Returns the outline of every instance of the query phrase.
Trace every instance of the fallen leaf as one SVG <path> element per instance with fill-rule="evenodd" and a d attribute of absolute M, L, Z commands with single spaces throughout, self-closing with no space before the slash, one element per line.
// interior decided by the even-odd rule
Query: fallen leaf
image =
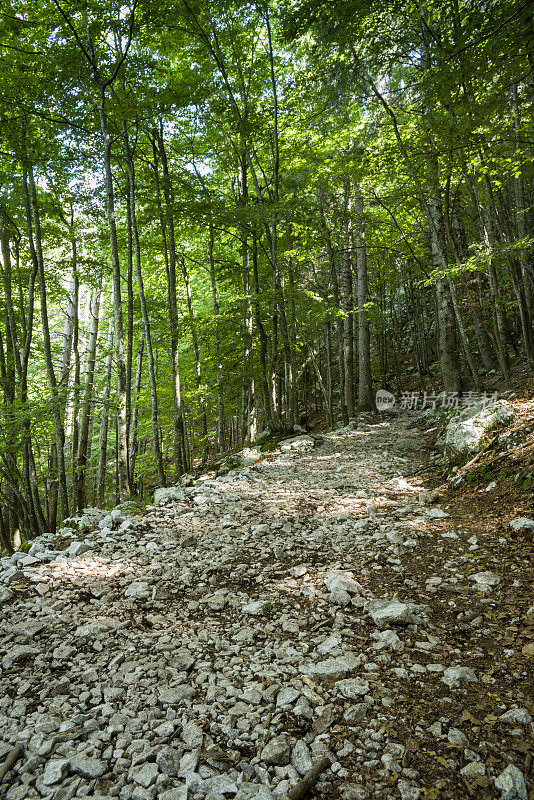
<path fill-rule="evenodd" d="M 461 722 L 468 721 L 475 725 L 479 725 L 482 723 L 466 709 L 462 713 L 460 720 Z"/>

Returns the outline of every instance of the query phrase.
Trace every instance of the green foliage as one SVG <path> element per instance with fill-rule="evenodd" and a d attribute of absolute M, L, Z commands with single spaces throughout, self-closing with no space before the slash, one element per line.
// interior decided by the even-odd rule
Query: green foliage
<path fill-rule="evenodd" d="M 2 404 L 0 408 L 0 485 L 21 470 L 29 442 L 42 501 L 56 469 L 50 453 L 58 412 L 65 428 L 69 491 L 74 480 L 76 428 L 86 388 L 85 350 L 89 331 L 88 298 L 97 285 L 103 287 L 95 375 L 89 393 L 92 402 L 91 449 L 86 475 L 88 501 L 95 498 L 100 429 L 107 410 L 110 424 L 106 466 L 106 503 L 115 505 L 117 339 L 112 348 L 110 399 L 107 393 L 108 324 L 119 304 L 111 295 L 112 276 L 103 163 L 102 112 L 106 113 L 110 136 L 130 407 L 138 416 L 135 478 L 146 490 L 156 484 L 151 414 L 155 414 L 145 349 L 139 393 L 134 390 L 136 354 L 146 335 L 134 267 L 135 255 L 124 132 L 132 150 L 141 265 L 155 364 L 159 427 L 168 475 L 172 475 L 176 434 L 171 341 L 177 336 L 182 412 L 193 460 L 202 458 L 207 446 L 214 452 L 219 405 L 243 427 L 247 394 L 254 392 L 261 425 L 269 419 L 264 384 L 276 399 L 278 416 L 286 415 L 288 368 L 295 369 L 298 400 L 308 406 L 311 386 L 325 411 L 309 352 L 316 351 L 319 372 L 340 407 L 343 329 L 354 316 L 370 320 L 373 374 L 386 382 L 416 373 L 424 386 L 434 383 L 439 347 L 434 288 L 437 281 L 450 280 L 456 288 L 470 346 L 477 351 L 479 326 L 495 337 L 493 309 L 497 297 L 510 329 L 508 342 L 517 348 L 521 294 L 531 293 L 534 236 L 532 232 L 533 100 L 530 83 L 532 21 L 526 6 L 497 0 L 414 3 L 343 0 L 335 4 L 301 2 L 266 5 L 139 0 L 137 4 L 11 0 L 8 13 L 0 17 L 3 92 L 0 101 L 0 207 L 11 255 L 11 280 L 2 256 Z M 45 369 L 40 293 L 30 302 L 37 234 L 35 210 L 27 207 L 24 190 L 29 167 L 35 172 L 53 364 L 59 377 L 65 350 L 64 330 L 73 270 L 79 283 L 77 346 L 71 341 L 68 367 L 56 392 Z M 175 231 L 178 321 L 175 330 L 169 316 L 171 241 L 167 203 Z M 360 308 L 356 294 L 356 260 L 365 241 L 370 296 Z M 436 263 L 429 203 L 437 201 L 443 214 L 443 261 Z M 22 353 L 31 333 L 26 378 L 17 371 L 8 311 L 12 309 L 16 343 Z M 348 312 L 342 276 L 348 252 L 354 288 Z M 354 211 L 355 186 L 362 192 L 363 214 Z M 164 180 L 162 142 L 168 163 L 169 181 Z M 429 164 L 435 168 L 436 185 L 429 189 Z M 190 311 L 182 262 L 189 281 Z"/>

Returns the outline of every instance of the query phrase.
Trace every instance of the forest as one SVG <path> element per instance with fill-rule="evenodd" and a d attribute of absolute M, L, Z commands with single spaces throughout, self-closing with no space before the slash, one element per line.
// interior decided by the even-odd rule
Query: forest
<path fill-rule="evenodd" d="M 376 389 L 457 397 L 466 392 L 484 393 L 495 376 L 506 386 L 514 372 L 527 373 L 534 367 L 533 294 L 534 17 L 529 0 L 275 0 L 166 0 L 0 0 L 0 252 L 0 532 L 3 548 L 11 553 L 16 538 L 32 539 L 86 506 L 110 507 L 175 482 L 191 469 L 253 442 L 263 430 L 283 434 L 312 423 L 329 429 L 374 408 Z"/>

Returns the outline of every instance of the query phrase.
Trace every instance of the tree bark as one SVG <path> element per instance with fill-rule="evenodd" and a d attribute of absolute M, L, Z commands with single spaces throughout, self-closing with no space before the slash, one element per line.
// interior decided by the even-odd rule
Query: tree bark
<path fill-rule="evenodd" d="M 372 392 L 371 357 L 370 348 L 370 326 L 369 313 L 366 307 L 368 300 L 368 286 L 367 253 L 365 239 L 365 228 L 362 190 L 360 186 L 356 186 L 355 197 L 355 209 L 357 216 L 356 253 L 357 275 L 358 325 L 358 402 L 359 406 L 371 411 L 375 410 L 375 404 Z"/>
<path fill-rule="evenodd" d="M 136 463 L 138 448 L 138 431 L 139 409 L 139 397 L 141 389 L 142 373 L 142 366 L 144 346 L 144 340 L 142 339 L 139 345 L 136 368 L 135 381 L 135 401 L 133 405 L 130 432 L 130 468 L 132 477 L 132 481 L 134 481 Z M 136 486 L 136 492 L 139 492 L 139 486 Z"/>
<path fill-rule="evenodd" d="M 85 482 L 88 459 L 89 433 L 90 428 L 95 366 L 100 310 L 101 287 L 97 286 L 93 292 L 90 309 L 90 324 L 86 352 L 86 367 L 84 389 L 81 412 L 79 440 L 75 481 L 76 506 L 74 510 L 81 510 L 86 504 L 86 489 Z"/>
<path fill-rule="evenodd" d="M 37 196 L 32 166 L 24 168 L 24 188 L 28 233 L 31 257 L 37 268 L 37 277 L 40 295 L 41 318 L 43 337 L 43 348 L 48 379 L 52 396 L 57 465 L 57 476 L 61 511 L 63 519 L 69 516 L 69 502 L 67 486 L 64 452 L 65 438 L 57 380 L 53 363 L 47 304 L 46 277 L 45 278 L 40 219 Z"/>
<path fill-rule="evenodd" d="M 166 482 L 158 423 L 158 402 L 154 358 L 150 322 L 146 300 L 142 273 L 141 254 L 136 211 L 135 174 L 126 126 L 124 126 L 123 133 L 128 179 L 130 202 L 130 214 L 135 260 L 135 268 L 142 314 L 145 336 L 151 399 L 151 415 L 152 433 L 157 472 L 160 486 L 165 486 Z"/>
<path fill-rule="evenodd" d="M 111 390 L 111 381 L 113 354 L 114 338 L 114 319 L 110 318 L 108 327 L 107 346 L 107 353 L 105 366 L 104 387 L 102 397 L 102 410 L 100 426 L 99 449 L 99 454 L 97 472 L 97 506 L 104 507 L 105 497 L 107 462 L 107 446 L 109 422 L 109 409 Z"/>
<path fill-rule="evenodd" d="M 220 321 L 220 307 L 219 303 L 215 270 L 214 247 L 214 230 L 212 221 L 210 219 L 209 230 L 209 253 L 210 275 L 212 294 L 213 309 L 215 321 L 215 338 L 217 369 L 217 452 L 222 453 L 225 448 L 225 420 L 222 359 Z"/>
<path fill-rule="evenodd" d="M 195 362 L 195 379 L 199 404 L 201 413 L 202 435 L 202 443 L 203 463 L 205 463 L 207 456 L 207 441 L 208 437 L 207 418 L 207 412 L 202 385 L 202 379 L 200 351 L 192 301 L 190 278 L 185 259 L 182 254 L 180 261 L 186 292 L 189 322 Z"/>
<path fill-rule="evenodd" d="M 344 373 L 344 397 L 348 418 L 354 417 L 355 413 L 354 390 L 354 366 L 353 311 L 353 280 L 352 273 L 353 269 L 352 232 L 352 224 L 351 215 L 352 207 L 350 189 L 350 183 L 347 179 L 344 190 L 345 240 L 343 267 L 343 351 Z"/>
<path fill-rule="evenodd" d="M 99 110 L 101 131 L 104 148 L 103 163 L 105 176 L 107 217 L 110 241 L 113 280 L 115 339 L 115 352 L 117 376 L 118 430 L 117 474 L 118 478 L 118 492 L 121 502 L 129 498 L 131 492 L 129 482 L 127 427 L 127 411 L 126 392 L 127 388 L 125 354 L 125 347 L 121 291 L 121 275 L 115 211 L 115 199 L 112 170 L 112 146 L 105 106 L 105 90 L 101 89 Z"/>
<path fill-rule="evenodd" d="M 168 251 L 168 299 L 170 330 L 170 344 L 171 364 L 173 379 L 173 404 L 175 476 L 177 480 L 188 467 L 188 459 L 181 396 L 179 356 L 178 323 L 176 277 L 176 257 L 175 231 L 173 213 L 173 193 L 163 135 L 162 124 L 155 132 L 158 153 L 161 159 L 163 178 L 163 188 L 165 212 L 165 221 L 166 243 Z"/>
<path fill-rule="evenodd" d="M 454 307 L 448 280 L 448 265 L 446 248 L 445 229 L 441 191 L 438 172 L 437 157 L 430 152 L 427 156 L 428 198 L 427 204 L 430 224 L 431 251 L 434 268 L 438 276 L 436 282 L 436 294 L 438 321 L 439 345 L 439 357 L 443 383 L 445 392 L 461 392 L 461 381 L 459 367 Z"/>

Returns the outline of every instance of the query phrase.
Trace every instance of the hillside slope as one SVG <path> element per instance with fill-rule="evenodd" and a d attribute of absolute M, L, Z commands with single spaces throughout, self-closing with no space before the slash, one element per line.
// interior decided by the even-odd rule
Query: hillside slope
<path fill-rule="evenodd" d="M 162 506 L 148 507 L 143 517 L 96 514 L 101 527 L 40 541 L 3 572 L 0 696 L 1 759 L 14 752 L 17 760 L 1 786 L 8 800 L 119 797 L 125 800 L 281 799 L 325 753 L 331 762 L 308 797 L 402 799 L 527 797 L 527 785 L 532 789 L 532 636 L 533 630 L 531 540 L 516 546 L 506 531 L 467 511 L 447 495 L 436 505 L 423 484 L 432 423 L 414 412 L 372 419 L 315 440 L 300 436 L 297 447 L 265 455 L 256 465 L 198 482 Z"/>

